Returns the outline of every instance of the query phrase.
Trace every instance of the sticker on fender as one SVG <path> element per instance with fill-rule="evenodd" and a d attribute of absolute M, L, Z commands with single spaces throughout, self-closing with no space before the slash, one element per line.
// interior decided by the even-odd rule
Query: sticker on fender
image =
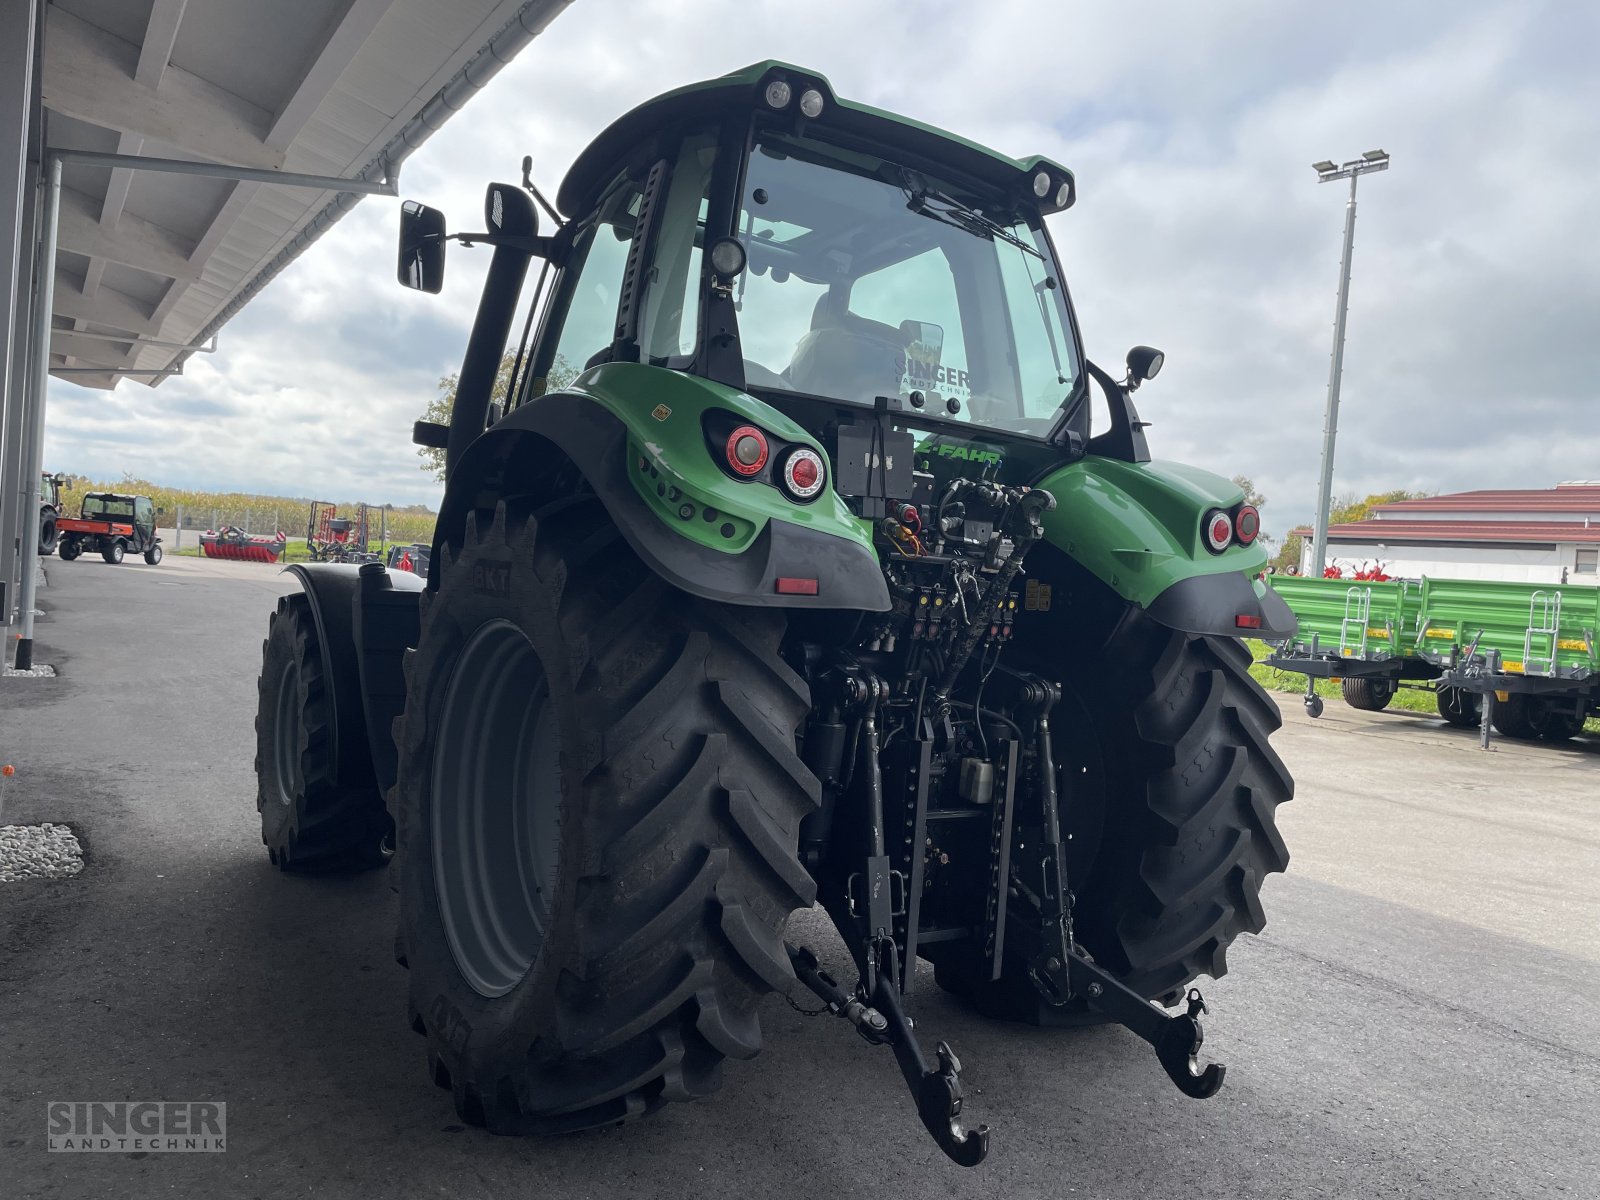
<path fill-rule="evenodd" d="M 1042 583 L 1036 579 L 1029 579 L 1025 586 L 1024 606 L 1026 611 L 1050 611 L 1051 605 L 1051 585 Z"/>

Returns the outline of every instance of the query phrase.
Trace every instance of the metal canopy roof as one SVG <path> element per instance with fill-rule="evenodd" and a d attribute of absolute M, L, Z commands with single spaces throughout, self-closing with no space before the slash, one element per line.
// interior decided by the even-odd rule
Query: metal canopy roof
<path fill-rule="evenodd" d="M 42 90 L 51 149 L 191 160 L 343 178 L 393 179 L 398 165 L 571 0 L 52 0 L 47 9 Z M 51 372 L 84 386 L 110 388 L 129 370 L 153 387 L 360 197 L 345 193 L 91 165 L 68 157 L 63 166 L 50 359 Z"/>

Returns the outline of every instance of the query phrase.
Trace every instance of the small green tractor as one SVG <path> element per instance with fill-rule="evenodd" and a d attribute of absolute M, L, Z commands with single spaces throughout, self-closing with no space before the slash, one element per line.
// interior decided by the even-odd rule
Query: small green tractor
<path fill-rule="evenodd" d="M 659 97 L 615 121 L 578 157 L 551 205 L 530 181 L 488 186 L 483 231 L 447 234 L 443 214 L 413 202 L 402 207 L 399 281 L 437 293 L 448 240 L 493 247 L 449 425 L 418 423 L 415 440 L 446 451 L 447 484 L 426 578 L 375 564 L 296 566 L 302 591 L 281 600 L 265 641 L 257 729 L 262 836 L 279 868 L 312 871 L 394 862 L 412 1023 L 462 1119 L 502 1133 L 553 1133 L 614 1124 L 718 1089 L 724 1061 L 760 1051 L 764 994 L 811 993 L 869 1043 L 890 1047 L 925 1127 L 952 1160 L 973 1165 L 987 1153 L 988 1127 L 963 1128 L 959 1061 L 943 1041 L 925 1051 L 906 1009 L 921 959 L 938 985 L 991 1017 L 1060 1026 L 1119 1021 L 1144 1038 L 1184 1094 L 1212 1095 L 1223 1069 L 1201 1063 L 1199 975 L 1221 976 L 1230 942 L 1263 926 L 1260 886 L 1289 859 L 1273 817 L 1293 783 L 1268 741 L 1280 714 L 1250 677 L 1241 635 L 1288 637 L 1294 618 L 1260 582 L 1259 516 L 1234 485 L 1203 470 L 1151 461 L 1132 393 L 1161 368 L 1160 352 L 1135 347 L 1120 381 L 1087 359 L 1045 219 L 1075 203 L 1074 175 L 1046 158 L 1013 159 L 934 128 L 840 98 L 817 72 L 771 61 Z M 855 982 L 840 983 L 785 932 L 792 911 L 824 907 L 854 961 Z M 509 403 L 490 403 L 498 365 L 515 343 Z M 1091 386 L 1103 391 L 1110 418 L 1091 428 Z"/>

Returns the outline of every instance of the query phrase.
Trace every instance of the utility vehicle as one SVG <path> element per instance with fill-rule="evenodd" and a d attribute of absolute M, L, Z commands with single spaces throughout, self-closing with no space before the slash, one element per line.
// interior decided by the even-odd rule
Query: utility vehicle
<path fill-rule="evenodd" d="M 441 212 L 404 204 L 398 274 L 405 285 L 437 293 L 448 239 L 494 248 L 448 426 L 418 423 L 415 439 L 446 451 L 447 485 L 426 580 L 379 565 L 295 567 L 303 590 L 280 601 L 264 646 L 258 737 L 262 837 L 280 868 L 313 870 L 395 859 L 412 1023 L 463 1119 L 503 1133 L 577 1131 L 716 1091 L 724 1062 L 762 1049 L 761 996 L 807 989 L 870 1043 L 890 1046 L 927 1130 L 957 1163 L 983 1159 L 989 1130 L 963 1128 L 959 1060 L 943 1041 L 926 1053 L 906 1009 L 922 959 L 938 984 L 989 1015 L 1053 1025 L 1118 1020 L 1150 1042 L 1172 1080 L 1191 1097 L 1214 1093 L 1223 1068 L 1200 1064 L 1199 974 L 1222 975 L 1230 942 L 1262 927 L 1261 881 L 1288 862 L 1273 816 L 1293 785 L 1267 738 L 1281 722 L 1238 635 L 1289 635 L 1293 617 L 1260 583 L 1259 516 L 1233 484 L 1196 468 L 1151 462 L 1132 393 L 1162 366 L 1160 352 L 1135 347 L 1121 382 L 1086 358 L 1046 219 L 1075 203 L 1073 173 L 1040 156 L 1018 161 L 934 128 L 840 98 L 819 73 L 772 61 L 656 98 L 611 124 L 575 161 L 552 206 L 530 181 L 488 186 L 483 231 L 448 234 Z M 790 913 L 821 903 L 854 957 L 854 985 L 835 981 L 812 950 L 784 940 Z M 490 398 L 533 261 L 539 260 L 504 412 Z M 1091 424 L 1091 385 L 1101 388 L 1109 417 Z"/>
<path fill-rule="evenodd" d="M 84 496 L 79 516 L 75 518 L 61 518 L 57 524 L 59 540 L 57 553 L 65 561 L 74 560 L 87 550 L 97 550 L 107 563 L 120 564 L 128 552 L 141 554 L 148 565 L 158 565 L 162 559 L 163 551 L 156 530 L 157 509 L 149 497 L 120 495 L 111 493 L 89 493 Z"/>

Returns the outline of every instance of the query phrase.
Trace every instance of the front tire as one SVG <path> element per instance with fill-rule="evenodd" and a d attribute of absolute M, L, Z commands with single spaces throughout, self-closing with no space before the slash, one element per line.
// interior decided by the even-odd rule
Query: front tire
<path fill-rule="evenodd" d="M 105 562 L 115 565 L 124 562 L 126 550 L 124 542 L 120 539 L 115 539 L 103 548 L 101 552 Z"/>
<path fill-rule="evenodd" d="M 145 551 L 143 556 L 146 563 L 152 566 L 158 565 L 162 561 L 163 555 L 163 549 L 158 545 L 152 545 L 149 549 Z"/>
<path fill-rule="evenodd" d="M 1350 707 L 1365 711 L 1381 711 L 1387 707 L 1396 693 L 1396 685 L 1390 680 L 1345 677 L 1341 685 L 1343 698 Z"/>
<path fill-rule="evenodd" d="M 400 848 L 402 932 L 414 1027 L 427 1035 L 431 1076 L 452 1091 L 459 1117 L 499 1133 L 557 1133 L 612 1124 L 718 1089 L 724 1057 L 750 1058 L 762 1047 L 757 1001 L 793 981 L 781 936 L 791 910 L 814 902 L 815 886 L 797 859 L 799 821 L 817 805 L 819 785 L 795 754 L 795 735 L 810 705 L 807 685 L 778 656 L 785 618 L 773 610 L 719 606 L 677 592 L 643 567 L 597 504 L 578 500 L 527 518 L 479 512 L 434 565 L 437 589 L 424 594 L 420 646 L 407 658 L 408 708 L 396 726 L 400 757 L 395 799 Z"/>
<path fill-rule="evenodd" d="M 318 873 L 360 869 L 383 864 L 389 858 L 391 830 L 388 814 L 375 782 L 360 786 L 341 785 L 338 774 L 332 699 L 326 687 L 317 629 L 307 596 L 299 593 L 280 598 L 263 645 L 263 664 L 258 683 L 257 745 L 258 807 L 264 842 L 272 862 L 285 872 Z M 364 728 L 353 735 L 364 740 Z"/>

